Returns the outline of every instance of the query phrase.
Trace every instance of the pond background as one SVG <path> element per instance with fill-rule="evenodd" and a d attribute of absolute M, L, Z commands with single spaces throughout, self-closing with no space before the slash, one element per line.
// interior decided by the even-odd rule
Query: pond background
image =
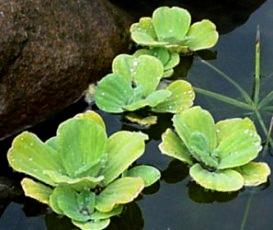
<path fill-rule="evenodd" d="M 149 164 L 159 168 L 162 173 L 161 181 L 143 192 L 136 202 L 129 205 L 126 212 L 119 219 L 114 217 L 109 229 L 136 230 L 142 229 L 149 230 L 173 230 L 186 229 L 197 230 L 202 229 L 219 230 L 241 229 L 254 230 L 273 229 L 272 225 L 273 207 L 273 188 L 270 183 L 254 189 L 245 189 L 237 193 L 219 193 L 206 191 L 190 180 L 187 166 L 181 163 L 161 155 L 157 147 L 160 142 L 160 137 L 167 127 L 171 127 L 171 116 L 164 115 L 159 118 L 159 123 L 149 129 L 142 130 L 150 135 L 150 140 L 146 147 L 146 153 L 137 163 Z M 219 68 L 229 75 L 251 94 L 253 86 L 254 60 L 256 26 L 260 25 L 262 46 L 261 57 L 262 83 L 261 95 L 273 89 L 273 0 L 267 0 L 253 13 L 244 24 L 240 25 L 241 18 L 233 21 L 234 24 L 227 23 L 227 28 L 220 28 L 225 33 L 221 35 L 217 46 L 210 52 L 205 52 L 201 55 Z M 52 230 L 73 229 L 68 219 L 59 217 L 52 213 L 44 206 L 31 199 L 24 198 L 20 190 L 19 182 L 22 175 L 12 173 L 8 166 L 5 153 L 11 145 L 12 137 L 0 142 L 1 160 L 0 181 L 13 185 L 3 189 L 0 198 L 0 230 L 39 230 L 48 229 Z M 226 94 L 234 97 L 239 96 L 236 90 L 225 81 L 215 72 L 199 61 L 198 56 L 193 58 L 188 57 L 181 60 L 182 66 L 176 70 L 176 76 L 186 76 L 194 86 Z M 90 107 L 82 99 L 59 114 L 51 118 L 47 121 L 30 129 L 44 140 L 54 135 L 58 124 L 66 119 L 86 110 Z M 236 108 L 219 102 L 204 96 L 198 95 L 195 103 L 210 111 L 214 116 L 216 120 L 247 115 L 245 111 Z M 137 130 L 137 128 L 124 121 L 121 115 L 111 115 L 97 110 L 95 106 L 91 107 L 103 116 L 110 134 L 121 129 L 132 130 Z M 273 169 L 273 157 L 268 149 L 264 158 Z M 272 114 L 263 114 L 268 126 Z M 192 13 L 194 18 L 200 17 Z"/>

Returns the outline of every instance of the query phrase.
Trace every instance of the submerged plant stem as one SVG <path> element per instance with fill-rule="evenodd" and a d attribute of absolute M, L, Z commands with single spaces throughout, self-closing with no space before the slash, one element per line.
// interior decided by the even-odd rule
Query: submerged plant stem
<path fill-rule="evenodd" d="M 226 103 L 240 108 L 243 109 L 249 110 L 253 111 L 253 106 L 238 100 L 221 94 L 209 91 L 210 90 L 201 89 L 203 88 L 194 87 L 194 90 L 198 93 L 208 96 L 215 99 Z"/>
<path fill-rule="evenodd" d="M 239 84 L 226 74 L 216 67 L 208 62 L 202 59 L 201 58 L 201 62 L 209 67 L 215 71 L 227 81 L 233 85 L 241 94 L 245 100 L 248 104 L 252 104 L 253 102 L 250 96 L 249 95 Z"/>
<path fill-rule="evenodd" d="M 259 25 L 257 28 L 256 38 L 255 53 L 255 74 L 254 91 L 254 103 L 257 105 L 259 101 L 260 85 L 260 34 Z"/>
<path fill-rule="evenodd" d="M 255 193 L 251 193 L 249 198 L 247 202 L 244 214 L 244 216 L 243 216 L 240 228 L 240 230 L 244 230 L 245 229 L 248 218 L 251 205 Z"/>

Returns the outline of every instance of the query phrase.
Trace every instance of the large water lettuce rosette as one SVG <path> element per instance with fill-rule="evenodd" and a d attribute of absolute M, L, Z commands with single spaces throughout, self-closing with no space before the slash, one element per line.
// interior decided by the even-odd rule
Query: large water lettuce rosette
<path fill-rule="evenodd" d="M 47 204 L 57 213 L 68 217 L 72 219 L 73 223 L 82 229 L 102 229 L 109 225 L 111 215 L 112 216 L 122 213 L 123 205 L 134 200 L 145 187 L 151 185 L 160 178 L 160 171 L 150 166 L 142 165 L 129 168 L 144 152 L 145 148 L 145 140 L 149 139 L 145 134 L 138 132 L 120 131 L 113 134 L 108 138 L 104 123 L 100 116 L 94 112 L 89 111 L 78 115 L 60 124 L 57 131 L 57 135 L 44 142 L 39 139 L 35 134 L 28 132 L 24 132 L 16 137 L 13 142 L 8 154 L 8 159 L 9 163 L 14 170 L 24 173 L 33 178 L 26 178 L 22 180 L 22 185 L 25 195 L 33 198 L 43 203 Z"/>
<path fill-rule="evenodd" d="M 159 147 L 162 153 L 175 158 L 190 165 L 190 175 L 196 183 L 207 189 L 223 192 L 228 192 L 240 190 L 244 186 L 257 186 L 267 181 L 267 178 L 270 173 L 270 168 L 266 163 L 260 162 L 253 162 L 262 148 L 261 143 L 261 139 L 257 133 L 253 122 L 247 118 L 242 119 L 238 118 L 224 120 L 216 123 L 210 113 L 198 106 L 195 106 L 174 116 L 173 121 L 175 131 L 168 129 L 162 136 L 162 142 Z"/>

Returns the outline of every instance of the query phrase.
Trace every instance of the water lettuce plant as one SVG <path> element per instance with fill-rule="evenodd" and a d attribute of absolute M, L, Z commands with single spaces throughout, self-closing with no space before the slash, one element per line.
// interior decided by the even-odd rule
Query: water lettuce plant
<path fill-rule="evenodd" d="M 244 186 L 257 186 L 266 182 L 270 172 L 270 168 L 266 163 L 260 162 L 253 162 L 262 148 L 261 143 L 261 138 L 257 133 L 253 122 L 247 118 L 236 118 L 223 120 L 216 123 L 210 113 L 198 106 L 196 106 L 177 114 L 173 118 L 174 131 L 168 128 L 162 136 L 162 142 L 159 146 L 162 153 L 175 158 L 190 165 L 190 175 L 195 182 L 207 189 L 223 192 L 239 191 Z"/>
<path fill-rule="evenodd" d="M 191 84 L 183 80 L 178 80 L 173 82 L 164 88 L 160 88 L 160 81 L 164 75 L 164 68 L 160 60 L 150 55 L 141 55 L 136 57 L 132 55 L 122 54 L 116 57 L 113 61 L 112 68 L 113 73 L 109 74 L 99 81 L 95 90 L 95 100 L 96 104 L 101 110 L 112 113 L 120 113 L 126 111 L 134 111 L 148 106 L 153 112 L 166 113 L 176 113 L 192 106 L 195 95 Z"/>
<path fill-rule="evenodd" d="M 149 186 L 160 178 L 160 172 L 156 169 L 150 166 L 143 165 L 131 167 L 132 163 L 138 159 L 144 152 L 145 148 L 145 141 L 149 138 L 144 134 L 140 132 L 119 131 L 107 137 L 105 125 L 102 119 L 97 113 L 90 111 L 78 115 L 61 123 L 58 128 L 56 136 L 49 139 L 45 142 L 41 141 L 35 134 L 28 132 L 23 132 L 15 138 L 8 153 L 8 160 L 11 167 L 16 171 L 24 173 L 33 178 L 24 178 L 21 183 L 26 196 L 31 197 L 50 206 L 54 212 L 69 217 L 75 225 L 82 229 L 102 229 L 108 226 L 111 216 L 117 215 L 121 213 L 124 205 L 137 197 L 144 187 Z"/>
<path fill-rule="evenodd" d="M 134 54 L 135 57 L 139 57 L 140 55 L 144 55 L 144 54 L 153 56 L 159 59 L 163 65 L 164 69 L 164 73 L 163 77 L 166 78 L 172 76 L 173 72 L 174 74 L 174 70 L 173 68 L 178 65 L 180 61 L 180 57 L 178 53 L 169 51 L 168 49 L 160 47 L 153 47 L 155 48 L 145 49 L 141 49 L 137 50 Z"/>
<path fill-rule="evenodd" d="M 156 47 L 164 47 L 172 51 L 179 53 L 187 53 L 213 47 L 217 42 L 219 37 L 215 24 L 208 20 L 204 20 L 191 24 L 191 15 L 187 10 L 177 7 L 168 7 L 164 6 L 156 9 L 153 13 L 152 17 L 142 17 L 138 23 L 133 23 L 130 29 L 132 40 L 141 46 Z"/>

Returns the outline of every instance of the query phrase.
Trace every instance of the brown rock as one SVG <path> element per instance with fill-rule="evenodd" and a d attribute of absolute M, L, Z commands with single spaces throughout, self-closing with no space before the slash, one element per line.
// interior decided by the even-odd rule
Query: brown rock
<path fill-rule="evenodd" d="M 127 15 L 105 0 L 0 0 L 0 138 L 8 135 L 15 131 L 44 119 L 65 107 L 80 97 L 90 82 L 95 80 L 107 72 L 115 55 L 121 52 L 126 52 L 128 45 L 128 31 L 130 20 Z"/>

